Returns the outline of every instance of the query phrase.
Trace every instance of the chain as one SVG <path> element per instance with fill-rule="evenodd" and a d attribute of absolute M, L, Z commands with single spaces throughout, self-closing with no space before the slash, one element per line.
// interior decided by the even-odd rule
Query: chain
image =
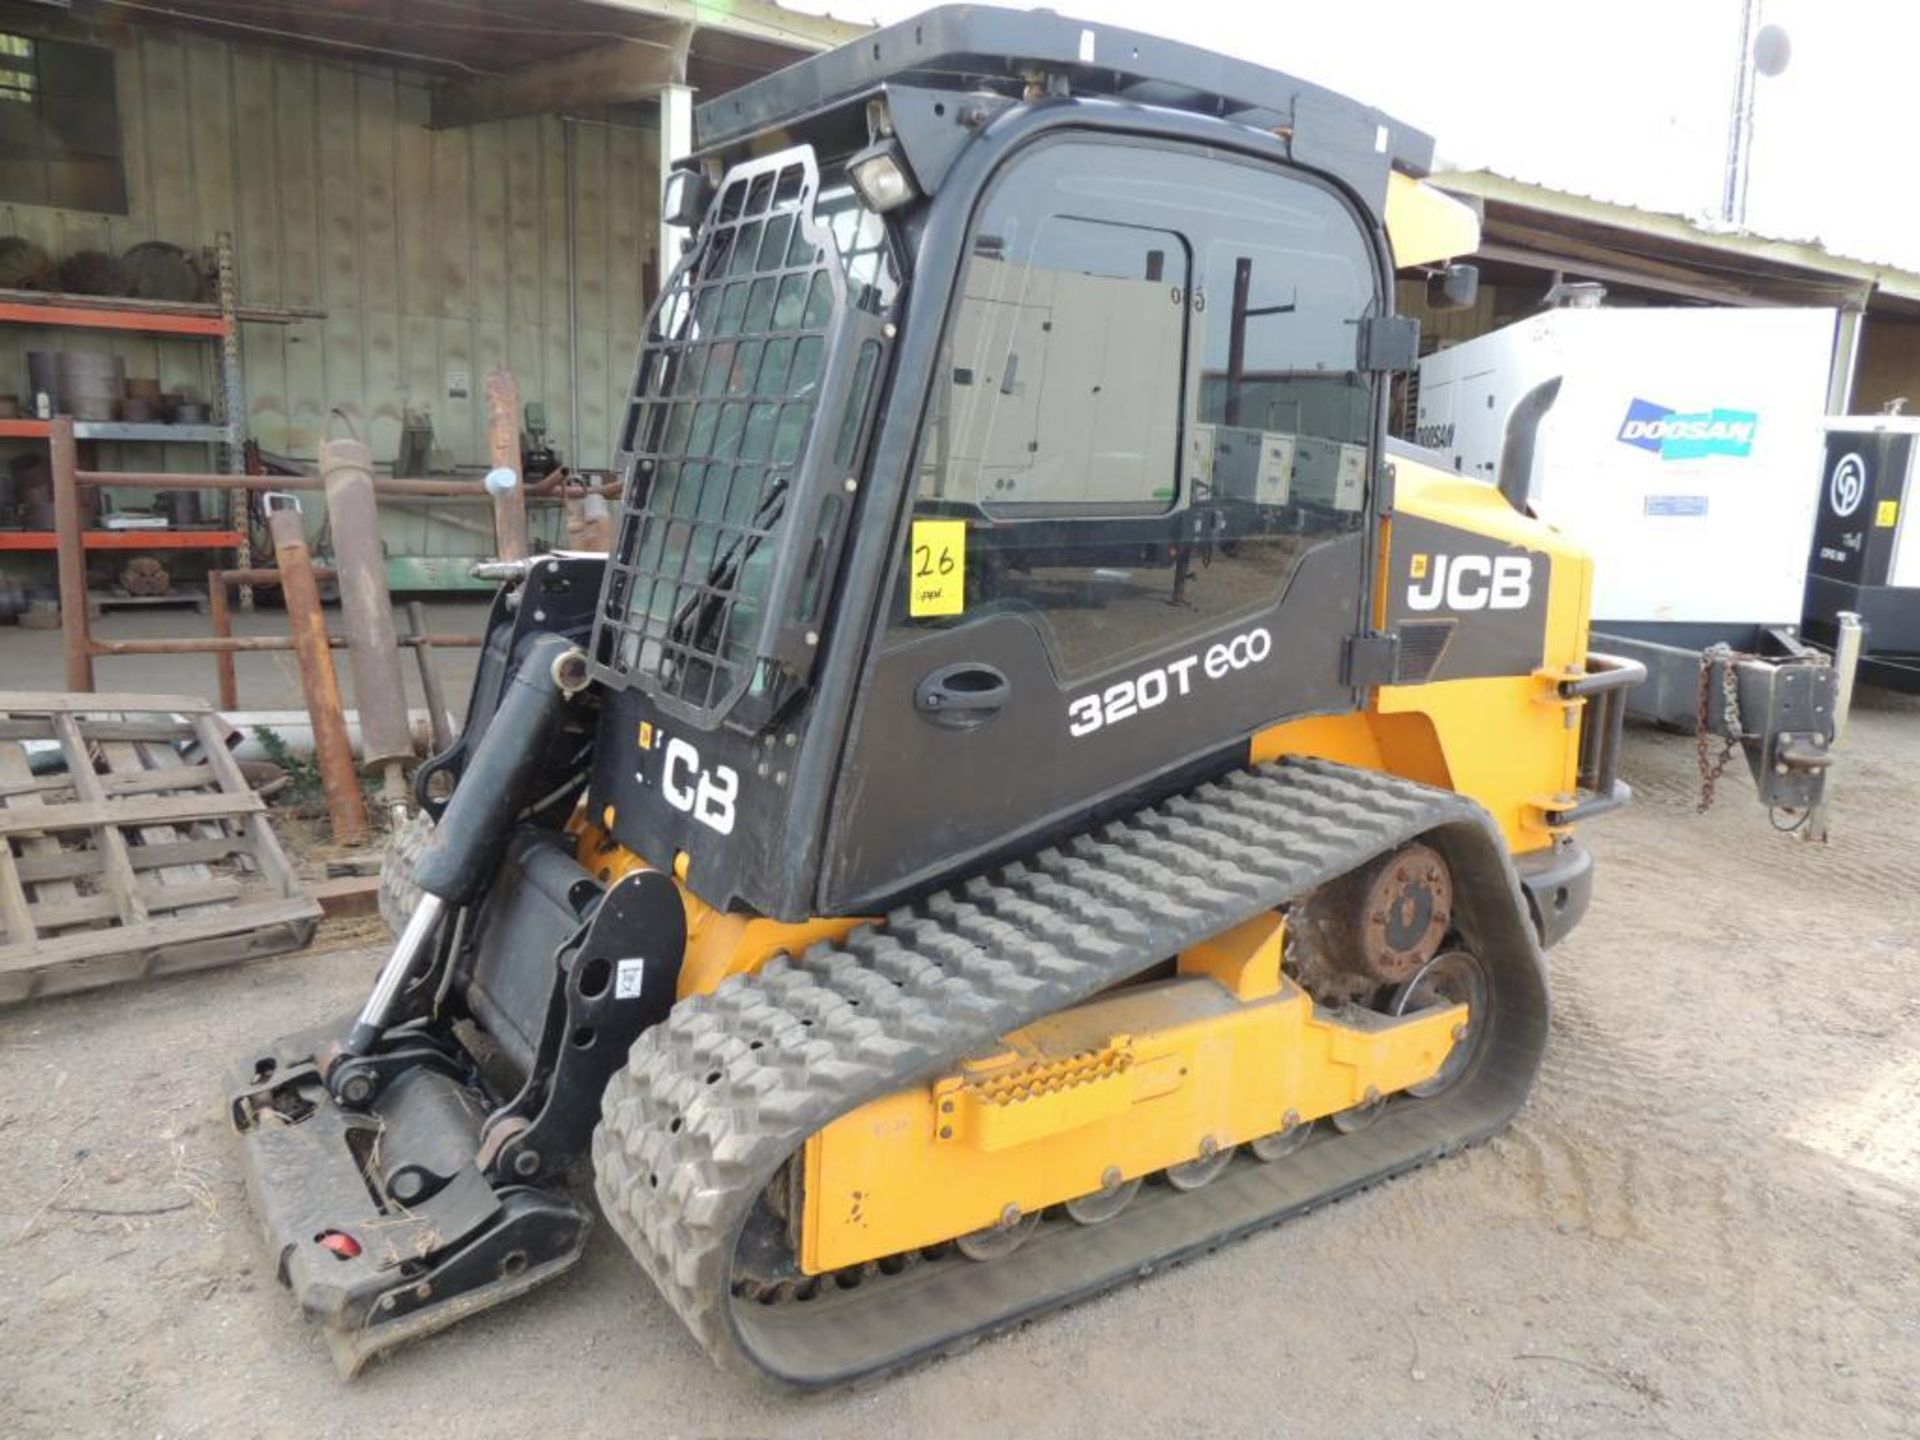
<path fill-rule="evenodd" d="M 1699 813 L 1706 813 L 1714 803 L 1716 785 L 1723 776 L 1741 740 L 1744 728 L 1739 706 L 1734 650 L 1723 642 L 1706 647 L 1702 652 L 1697 704 L 1697 758 L 1700 780 Z M 1709 717 L 1712 673 L 1716 664 L 1720 665 L 1724 731 L 1719 737 L 1722 747 L 1717 758 L 1710 757 L 1711 741 L 1715 738 Z"/>

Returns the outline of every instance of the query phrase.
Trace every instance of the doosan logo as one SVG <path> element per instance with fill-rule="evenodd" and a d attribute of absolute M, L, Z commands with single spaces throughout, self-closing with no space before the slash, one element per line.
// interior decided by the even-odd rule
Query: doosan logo
<path fill-rule="evenodd" d="M 1709 410 L 1685 413 L 1635 397 L 1631 403 L 1617 438 L 1622 442 L 1658 454 L 1662 460 L 1694 459 L 1717 455 L 1746 458 L 1750 454 L 1759 419 L 1757 413 L 1715 407 Z"/>

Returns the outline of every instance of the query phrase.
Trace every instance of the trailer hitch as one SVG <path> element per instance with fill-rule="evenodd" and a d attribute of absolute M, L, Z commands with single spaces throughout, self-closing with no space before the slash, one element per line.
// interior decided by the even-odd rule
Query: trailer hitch
<path fill-rule="evenodd" d="M 1808 812 L 1824 797 L 1827 771 L 1832 767 L 1839 674 L 1823 657 L 1811 652 L 1777 660 L 1736 652 L 1724 645 L 1702 651 L 1699 716 L 1702 775 L 1702 811 L 1712 805 L 1713 787 L 1736 748 L 1744 755 L 1761 803 L 1768 808 Z M 1717 761 L 1708 761 L 1707 752 L 1713 736 L 1724 746 Z"/>

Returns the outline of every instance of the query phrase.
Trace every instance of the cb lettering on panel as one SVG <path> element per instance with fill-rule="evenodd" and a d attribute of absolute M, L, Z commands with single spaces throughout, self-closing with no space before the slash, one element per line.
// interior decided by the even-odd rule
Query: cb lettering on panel
<path fill-rule="evenodd" d="M 730 834 L 734 826 L 739 788 L 738 773 L 726 764 L 703 769 L 697 748 L 676 736 L 666 742 L 661 775 L 661 790 L 669 804 L 722 835 Z"/>

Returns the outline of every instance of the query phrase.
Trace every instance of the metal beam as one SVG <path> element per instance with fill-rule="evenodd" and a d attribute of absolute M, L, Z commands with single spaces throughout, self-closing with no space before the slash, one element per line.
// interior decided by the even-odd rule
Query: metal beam
<path fill-rule="evenodd" d="M 607 8 L 629 14 L 649 16 L 782 45 L 804 52 L 827 50 L 870 33 L 874 27 L 785 9 L 771 0 L 731 0 L 722 6 L 709 0 L 595 0 Z"/>
<path fill-rule="evenodd" d="M 1740 284 L 1716 283 L 1704 276 L 1682 281 L 1634 268 L 1631 257 L 1622 255 L 1615 263 L 1595 261 L 1560 250 L 1544 250 L 1528 246 L 1483 241 L 1476 255 L 1488 261 L 1518 265 L 1546 273 L 1563 272 L 1567 278 L 1596 280 L 1722 305 L 1757 307 L 1799 305 L 1823 308 L 1862 304 L 1861 293 L 1817 284 L 1794 285 L 1770 281 L 1762 292 Z"/>
<path fill-rule="evenodd" d="M 522 116 L 651 99 L 666 87 L 685 84 L 688 48 L 695 30 L 691 24 L 663 27 L 659 38 L 636 38 L 601 45 L 553 60 L 538 61 L 500 74 L 451 82 L 435 89 L 432 99 L 430 128 L 445 129 Z"/>
<path fill-rule="evenodd" d="M 1726 305 L 1751 306 L 1763 303 L 1748 292 L 1734 287 L 1678 282 L 1632 270 L 1621 265 L 1590 262 L 1581 258 L 1523 247 L 1484 241 L 1476 253 L 1479 258 L 1498 263 L 1513 264 L 1548 273 L 1563 271 L 1568 278 L 1589 279 L 1628 285 L 1655 292 Z"/>
<path fill-rule="evenodd" d="M 1569 256 L 1595 263 L 1622 266 L 1655 278 L 1682 284 L 1723 285 L 1748 292 L 1777 278 L 1747 272 L 1729 273 L 1731 267 L 1726 263 L 1691 266 L 1644 253 L 1627 242 L 1633 237 L 1617 236 L 1620 243 L 1583 239 L 1549 227 L 1530 225 L 1505 215 L 1483 217 L 1483 231 L 1490 239 L 1538 251 Z"/>

